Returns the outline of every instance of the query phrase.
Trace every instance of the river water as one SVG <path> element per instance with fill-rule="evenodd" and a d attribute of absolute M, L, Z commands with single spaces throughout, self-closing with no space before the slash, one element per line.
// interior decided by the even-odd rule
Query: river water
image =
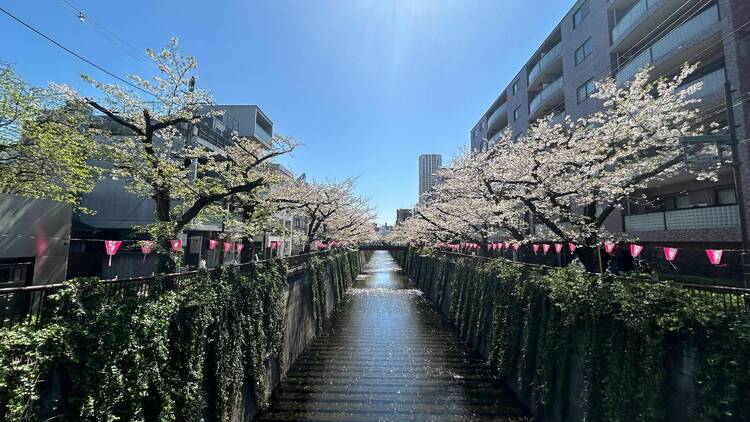
<path fill-rule="evenodd" d="M 492 376 L 477 354 L 467 349 L 453 326 L 422 295 L 401 272 L 398 265 L 386 251 L 376 251 L 321 335 L 308 347 L 291 369 L 273 396 L 269 410 L 260 416 L 260 420 L 327 420 L 364 421 L 395 420 L 500 420 L 517 421 L 526 420 L 523 409 L 505 387 Z"/>

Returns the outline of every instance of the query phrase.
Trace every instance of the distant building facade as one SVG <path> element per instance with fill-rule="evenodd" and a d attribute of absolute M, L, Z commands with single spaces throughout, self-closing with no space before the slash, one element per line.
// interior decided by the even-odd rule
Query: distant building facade
<path fill-rule="evenodd" d="M 412 209 L 397 209 L 396 214 L 396 224 L 397 226 L 401 224 L 407 219 L 412 217 L 413 215 Z"/>
<path fill-rule="evenodd" d="M 431 190 L 438 183 L 438 177 L 437 172 L 442 168 L 442 156 L 439 154 L 424 154 L 419 156 L 419 202 L 423 203 L 423 195 Z"/>
<path fill-rule="evenodd" d="M 523 135 L 534 121 L 553 114 L 553 122 L 561 122 L 567 115 L 574 119 L 600 111 L 601 103 L 590 97 L 595 81 L 610 76 L 623 83 L 633 78 L 637 71 L 645 65 L 653 65 L 655 77 L 674 75 L 685 62 L 699 62 L 699 67 L 686 83 L 703 82 L 703 89 L 696 95 L 702 98 L 701 110 L 706 110 L 703 123 L 714 121 L 724 126 L 727 121 L 724 111 L 724 83 L 729 80 L 735 92 L 734 113 L 738 140 L 747 139 L 750 132 L 750 103 L 741 97 L 750 90 L 750 38 L 745 24 L 750 20 L 750 8 L 746 0 L 578 0 L 484 113 L 471 131 L 471 148 L 475 151 L 485 149 L 499 140 L 509 128 L 515 137 Z M 739 210 L 731 169 L 720 170 L 717 181 L 700 181 L 686 177 L 655 183 L 623 205 L 623 210 L 614 213 L 605 223 L 610 231 L 632 233 L 644 242 L 694 245 L 718 242 L 727 247 L 740 246 Z M 744 198 L 750 198 L 750 150 L 746 144 L 740 144 Z"/>

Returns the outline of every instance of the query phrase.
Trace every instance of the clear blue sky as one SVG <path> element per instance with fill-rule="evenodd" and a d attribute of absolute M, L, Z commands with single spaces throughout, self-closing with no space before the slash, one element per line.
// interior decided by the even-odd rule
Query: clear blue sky
<path fill-rule="evenodd" d="M 217 103 L 258 104 L 274 122 L 276 131 L 304 143 L 285 163 L 293 170 L 318 180 L 359 176 L 358 193 L 371 198 L 378 211 L 379 223 L 395 221 L 395 208 L 410 207 L 418 200 L 418 156 L 423 153 L 443 153 L 444 163 L 467 143 L 472 126 L 567 11 L 574 0 L 410 0 L 262 1 L 130 0 L 126 1 L 66 0 L 108 30 L 140 50 L 164 46 L 171 36 L 179 36 L 183 52 L 197 57 L 200 86 L 212 89 Z M 117 74 L 151 74 L 146 66 L 110 43 L 91 23 L 81 23 L 72 9 L 61 0 L 0 0 L 0 5 L 77 52 Z M 10 62 L 29 83 L 42 86 L 51 80 L 85 90 L 78 73 L 84 71 L 104 81 L 108 78 L 0 13 L 1 61 Z"/>

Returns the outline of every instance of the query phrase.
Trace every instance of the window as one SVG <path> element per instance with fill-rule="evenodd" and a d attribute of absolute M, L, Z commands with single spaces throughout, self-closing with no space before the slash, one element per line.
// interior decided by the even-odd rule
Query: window
<path fill-rule="evenodd" d="M 513 83 L 512 88 L 512 94 L 515 95 L 517 94 L 518 90 L 518 82 L 517 80 Z"/>
<path fill-rule="evenodd" d="M 578 65 L 587 57 L 592 53 L 592 47 L 591 38 L 588 38 L 575 52 L 575 64 Z"/>
<path fill-rule="evenodd" d="M 679 196 L 668 197 L 663 199 L 663 206 L 665 211 L 690 208 L 691 206 L 690 197 L 687 195 L 683 195 Z"/>
<path fill-rule="evenodd" d="M 520 106 L 519 106 L 515 108 L 513 112 L 513 120 L 516 121 L 519 119 L 520 115 Z"/>
<path fill-rule="evenodd" d="M 728 205 L 737 203 L 736 196 L 734 188 L 725 188 L 719 190 L 716 192 L 717 198 L 717 205 Z"/>
<path fill-rule="evenodd" d="M 595 86 L 593 78 L 577 88 L 577 99 L 579 104 L 588 99 L 595 89 Z"/>
<path fill-rule="evenodd" d="M 585 0 L 576 10 L 573 15 L 573 27 L 576 29 L 589 13 L 589 5 L 588 0 Z"/>

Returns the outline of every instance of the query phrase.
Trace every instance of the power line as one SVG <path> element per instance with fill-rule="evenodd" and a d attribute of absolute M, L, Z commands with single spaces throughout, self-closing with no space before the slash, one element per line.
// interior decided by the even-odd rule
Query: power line
<path fill-rule="evenodd" d="M 106 40 L 132 58 L 142 63 L 148 63 L 146 57 L 142 55 L 142 52 L 97 22 L 82 10 L 66 0 L 59 0 L 74 11 L 78 13 L 78 18 L 85 23 L 91 23 L 96 31 L 100 33 Z"/>
<path fill-rule="evenodd" d="M 0 6 L 0 11 L 8 16 L 20 24 L 72 55 L 82 61 L 112 77 L 124 83 L 133 88 L 152 96 L 156 97 L 155 94 L 111 72 L 63 45 L 49 36 L 43 33 L 32 26 L 11 13 L 7 10 L 1 7 Z"/>

